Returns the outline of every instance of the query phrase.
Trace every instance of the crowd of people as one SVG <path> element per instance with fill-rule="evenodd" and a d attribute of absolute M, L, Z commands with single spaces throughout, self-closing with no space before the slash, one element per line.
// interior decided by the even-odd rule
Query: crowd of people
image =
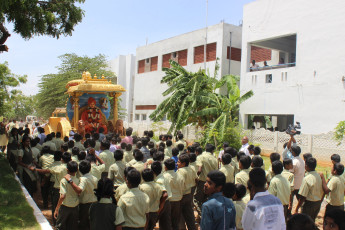
<path fill-rule="evenodd" d="M 30 194 L 40 191 L 45 209 L 51 201 L 54 226 L 59 229 L 153 229 L 158 225 L 162 230 L 195 229 L 209 230 L 216 229 L 238 229 L 253 230 L 276 229 L 307 230 L 318 229 L 315 223 L 323 198 L 327 202 L 323 225 L 324 229 L 345 229 L 344 197 L 345 185 L 344 169 L 339 155 L 333 154 L 331 158 L 333 165 L 330 179 L 316 172 L 317 160 L 309 153 L 302 154 L 304 159 L 300 158 L 301 150 L 292 135 L 283 152 L 270 154 L 270 168 L 266 171 L 260 147 L 250 145 L 247 137 L 242 137 L 242 147 L 238 150 L 224 143 L 221 151 L 217 155 L 215 146 L 211 144 L 187 143 L 180 131 L 175 137 L 169 134 L 159 136 L 159 141 L 154 140 L 154 131 L 145 131 L 142 137 L 134 136 L 131 128 L 127 128 L 125 137 L 110 133 L 104 134 L 95 133 L 82 135 L 75 133 L 68 137 L 62 137 L 60 132 L 45 135 L 43 127 L 36 127 L 34 132 L 25 127 L 17 128 L 11 124 L 5 130 L 8 136 L 7 157 L 12 167 Z M 297 203 L 293 206 L 294 197 L 298 198 Z"/>

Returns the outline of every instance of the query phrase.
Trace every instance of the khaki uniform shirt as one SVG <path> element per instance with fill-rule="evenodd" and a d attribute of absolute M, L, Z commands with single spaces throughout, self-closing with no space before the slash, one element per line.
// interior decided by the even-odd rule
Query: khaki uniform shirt
<path fill-rule="evenodd" d="M 141 161 L 137 161 L 132 167 L 133 167 L 139 171 L 141 173 L 145 168 L 145 164 Z"/>
<path fill-rule="evenodd" d="M 59 166 L 63 163 L 60 161 L 55 161 L 51 164 L 50 168 L 53 168 L 57 166 Z M 57 180 L 57 175 L 55 174 L 51 174 L 50 181 L 55 183 Z"/>
<path fill-rule="evenodd" d="M 250 169 L 244 169 L 242 170 L 238 173 L 236 174 L 235 179 L 235 184 L 241 184 L 245 186 L 247 189 L 247 183 L 249 179 L 249 175 Z"/>
<path fill-rule="evenodd" d="M 197 159 L 196 164 L 198 167 L 202 167 L 202 170 L 200 175 L 199 176 L 199 180 L 202 181 L 206 181 L 207 175 L 210 171 L 219 169 L 218 168 L 218 163 L 216 157 L 211 154 L 212 153 L 206 152 L 204 152 L 198 156 Z"/>
<path fill-rule="evenodd" d="M 195 180 L 197 179 L 197 176 L 194 171 L 190 166 L 185 166 L 187 167 L 180 168 L 177 170 L 177 174 L 179 174 L 183 177 L 184 181 L 183 186 L 183 195 L 190 194 L 191 192 L 191 188 L 197 185 L 196 184 Z"/>
<path fill-rule="evenodd" d="M 184 148 L 185 150 L 187 145 L 185 140 L 180 140 L 175 143 L 176 148 L 179 144 L 183 144 L 184 146 Z"/>
<path fill-rule="evenodd" d="M 57 151 L 60 151 L 61 149 L 61 147 L 64 142 L 64 141 L 59 138 L 53 138 L 52 140 L 56 147 Z"/>
<path fill-rule="evenodd" d="M 122 225 L 125 221 L 122 210 L 121 208 L 116 208 L 115 217 L 115 226 Z M 109 198 L 101 198 L 99 202 L 100 203 L 107 204 L 111 204 L 112 202 L 113 201 Z"/>
<path fill-rule="evenodd" d="M 184 178 L 179 174 L 178 174 L 173 170 L 168 170 L 163 174 L 164 178 L 170 186 L 171 190 L 171 196 L 169 199 L 169 201 L 179 201 L 182 199 L 183 193 L 184 182 Z"/>
<path fill-rule="evenodd" d="M 292 173 L 288 170 L 284 169 L 282 173 L 281 174 L 282 176 L 288 180 L 290 184 L 291 190 L 292 192 L 294 189 L 294 174 Z"/>
<path fill-rule="evenodd" d="M 246 204 L 241 200 L 239 201 L 233 201 L 235 207 L 236 215 L 236 228 L 237 230 L 241 230 L 243 229 L 242 224 L 242 218 L 244 211 L 246 208 Z"/>
<path fill-rule="evenodd" d="M 126 167 L 124 163 L 120 160 L 121 161 L 115 161 L 115 163 L 110 166 L 108 174 L 108 178 L 112 180 L 114 182 L 114 186 L 119 186 L 124 183 L 125 183 L 125 178 L 124 171 Z"/>
<path fill-rule="evenodd" d="M 196 174 L 198 171 L 198 165 L 197 167 L 196 162 L 191 162 L 193 163 L 189 163 L 189 165 L 193 170 Z"/>
<path fill-rule="evenodd" d="M 65 163 L 61 163 L 63 164 L 53 167 L 52 167 L 49 169 L 51 174 L 56 178 L 54 184 L 54 188 L 60 189 L 60 183 L 61 181 L 67 173 L 67 164 Z"/>
<path fill-rule="evenodd" d="M 51 141 L 46 141 L 48 142 L 43 143 L 42 148 L 45 146 L 49 146 L 51 151 L 56 151 L 57 150 L 56 147 L 55 143 Z"/>
<path fill-rule="evenodd" d="M 79 179 L 80 181 L 78 186 L 82 191 L 82 192 L 79 197 L 81 205 L 82 204 L 92 203 L 97 201 L 97 199 L 94 193 L 94 189 L 98 188 L 97 187 L 97 182 L 98 184 L 97 178 L 93 176 L 89 173 L 82 175 Z"/>
<path fill-rule="evenodd" d="M 105 164 L 105 168 L 104 172 L 108 172 L 109 171 L 109 167 L 113 164 L 115 163 L 114 154 L 108 150 L 104 150 L 104 151 L 100 153 L 99 157 L 103 160 Z"/>
<path fill-rule="evenodd" d="M 139 189 L 147 195 L 148 195 L 149 199 L 149 212 L 158 212 L 160 203 L 160 200 L 162 196 L 163 191 L 162 187 L 155 182 L 153 181 L 149 181 L 151 182 L 144 182 L 143 184 L 139 185 Z"/>
<path fill-rule="evenodd" d="M 54 161 L 54 156 L 50 154 L 46 154 L 42 155 L 39 159 L 39 163 L 38 161 L 39 166 L 43 169 L 47 169 L 50 168 Z M 47 176 L 49 176 L 49 174 L 44 174 Z"/>
<path fill-rule="evenodd" d="M 124 152 L 123 160 L 124 164 L 130 163 L 129 162 L 134 159 L 133 152 L 131 151 L 124 151 Z"/>
<path fill-rule="evenodd" d="M 234 167 L 229 164 L 225 165 L 222 165 L 220 169 L 218 170 L 222 172 L 223 172 L 226 177 L 226 183 L 233 183 L 234 181 Z"/>
<path fill-rule="evenodd" d="M 98 140 L 95 141 L 96 145 L 95 143 L 95 149 L 96 151 L 100 151 L 101 142 Z"/>
<path fill-rule="evenodd" d="M 333 175 L 331 179 L 329 181 L 327 185 L 327 186 L 331 191 L 327 196 L 326 202 L 334 206 L 339 206 L 344 204 L 344 193 L 345 187 L 344 182 L 341 177 L 342 176 L 337 175 Z"/>
<path fill-rule="evenodd" d="M 155 178 L 155 182 L 159 185 L 161 186 L 162 190 L 167 192 L 168 194 L 168 199 L 170 199 L 172 195 L 172 194 L 171 190 L 170 185 L 165 178 L 164 179 L 163 173 L 161 173 Z"/>
<path fill-rule="evenodd" d="M 40 155 L 40 150 L 38 148 L 34 147 L 31 148 L 33 159 L 34 157 L 34 161 L 37 163 L 39 162 L 38 158 Z"/>
<path fill-rule="evenodd" d="M 283 205 L 288 205 L 289 203 L 291 192 L 291 187 L 289 181 L 280 174 L 278 174 L 273 177 L 270 183 L 268 190 L 269 193 L 275 196 L 280 199 L 280 200 Z"/>
<path fill-rule="evenodd" d="M 122 209 L 124 215 L 125 223 L 123 226 L 126 227 L 138 228 L 145 227 L 146 221 L 146 214 L 149 213 L 149 207 L 150 201 L 148 196 L 137 188 L 133 188 L 128 191 L 128 192 L 121 196 L 118 202 L 118 206 Z"/>
<path fill-rule="evenodd" d="M 74 147 L 78 147 L 80 151 L 85 151 L 85 148 L 83 144 L 79 141 L 74 143 Z"/>
<path fill-rule="evenodd" d="M 320 175 L 315 171 L 310 171 L 312 172 L 307 173 L 305 177 L 303 178 L 301 186 L 299 189 L 299 194 L 307 198 L 306 199 L 306 200 L 311 201 L 320 201 L 322 197 L 323 194 L 322 183 Z"/>
<path fill-rule="evenodd" d="M 62 179 L 60 183 L 60 193 L 61 195 L 65 195 L 65 199 L 63 200 L 62 205 L 69 207 L 75 207 L 79 205 L 79 199 L 78 195 L 74 190 L 70 184 L 68 183 L 66 179 Z M 71 178 L 76 185 L 80 184 L 79 183 L 79 179 L 77 177 L 73 176 Z"/>
<path fill-rule="evenodd" d="M 127 166 L 125 167 L 133 167 L 133 166 L 137 161 L 134 159 L 133 159 L 125 165 Z"/>
<path fill-rule="evenodd" d="M 168 156 L 170 159 L 172 156 L 172 147 L 170 146 L 168 147 L 166 147 L 164 151 L 165 156 Z"/>
<path fill-rule="evenodd" d="M 271 180 L 275 175 L 272 170 L 272 167 L 270 167 L 266 172 L 266 179 L 269 184 Z"/>
<path fill-rule="evenodd" d="M 98 182 L 101 178 L 102 171 L 103 173 L 105 169 L 105 164 L 98 165 L 94 163 L 91 163 L 91 167 L 90 174 L 96 177 L 96 178 Z"/>
<path fill-rule="evenodd" d="M 72 155 L 71 158 L 71 160 L 77 162 L 79 165 L 79 162 L 78 155 Z"/>
<path fill-rule="evenodd" d="M 239 172 L 240 172 L 238 160 L 237 162 L 237 159 L 233 158 L 232 159 L 230 163 L 230 166 L 231 164 L 234 168 L 234 175 L 235 175 Z"/>
<path fill-rule="evenodd" d="M 121 185 L 115 190 L 115 198 L 117 202 L 119 201 L 120 197 L 128 191 L 129 191 L 129 189 L 126 183 L 125 183 Z"/>

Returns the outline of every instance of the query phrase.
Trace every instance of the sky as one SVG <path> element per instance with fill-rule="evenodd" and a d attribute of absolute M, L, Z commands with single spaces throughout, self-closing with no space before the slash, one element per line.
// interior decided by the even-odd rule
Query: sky
<path fill-rule="evenodd" d="M 87 0 L 81 6 L 85 15 L 81 23 L 76 26 L 71 36 L 62 36 L 58 39 L 47 36 L 37 36 L 29 40 L 25 40 L 17 34 L 13 33 L 11 24 L 5 24 L 11 35 L 5 43 L 9 48 L 9 52 L 0 53 L 0 63 L 7 61 L 12 73 L 29 76 L 26 84 L 19 87 L 25 95 L 33 95 L 39 92 L 38 84 L 42 75 L 59 72 L 56 67 L 61 64 L 59 56 L 68 53 L 74 53 L 80 56 L 87 56 L 91 57 L 101 54 L 106 55 L 109 61 L 120 55 L 135 54 L 136 48 L 145 45 L 148 40 L 148 44 L 206 27 L 206 18 L 207 0 L 177 0 L 173 1 L 159 0 Z M 255 0 L 208 0 L 208 10 L 207 25 L 214 25 L 223 21 L 230 24 L 239 25 L 242 19 L 243 5 Z"/>

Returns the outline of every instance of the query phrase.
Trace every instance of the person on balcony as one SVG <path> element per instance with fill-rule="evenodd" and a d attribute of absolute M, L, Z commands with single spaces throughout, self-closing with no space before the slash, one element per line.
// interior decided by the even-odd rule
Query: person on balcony
<path fill-rule="evenodd" d="M 259 67 L 259 65 L 255 63 L 257 62 L 254 60 L 253 59 L 250 67 L 250 71 L 257 71 Z"/>

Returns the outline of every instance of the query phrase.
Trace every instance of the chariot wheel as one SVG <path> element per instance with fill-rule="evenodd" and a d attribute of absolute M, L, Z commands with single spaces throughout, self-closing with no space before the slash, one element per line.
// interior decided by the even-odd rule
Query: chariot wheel
<path fill-rule="evenodd" d="M 69 136 L 69 134 L 72 129 L 71 125 L 69 121 L 65 119 L 64 119 L 60 120 L 60 121 L 57 126 L 57 132 L 60 132 L 62 137 Z"/>
<path fill-rule="evenodd" d="M 49 133 L 53 132 L 53 130 L 49 124 L 46 124 L 44 127 L 44 133 L 47 134 L 51 134 Z"/>

